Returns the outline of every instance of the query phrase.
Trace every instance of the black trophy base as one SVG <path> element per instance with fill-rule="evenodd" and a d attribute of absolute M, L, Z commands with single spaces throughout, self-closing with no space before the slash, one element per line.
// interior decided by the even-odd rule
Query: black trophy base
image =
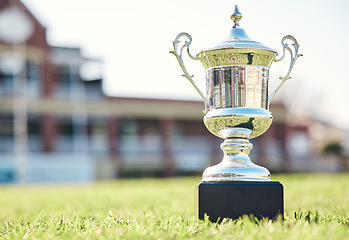
<path fill-rule="evenodd" d="M 204 219 L 206 213 L 208 216 L 210 221 L 215 222 L 220 221 L 226 218 L 236 219 L 244 215 L 253 215 L 259 219 L 264 218 L 274 219 L 280 215 L 283 216 L 284 212 L 283 185 L 278 182 L 259 182 L 237 181 L 218 181 L 214 182 L 201 182 L 195 189 L 195 209 L 198 219 Z"/>

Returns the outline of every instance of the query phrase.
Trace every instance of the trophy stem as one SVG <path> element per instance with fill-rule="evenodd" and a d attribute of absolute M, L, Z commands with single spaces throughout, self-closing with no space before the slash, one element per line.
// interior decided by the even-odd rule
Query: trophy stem
<path fill-rule="evenodd" d="M 247 138 L 242 138 L 237 137 L 235 138 L 229 138 L 224 141 L 221 145 L 221 149 L 223 150 L 224 154 L 223 160 L 219 164 L 212 166 L 208 168 L 204 171 L 202 180 L 203 182 L 212 181 L 271 181 L 270 176 L 270 172 L 265 168 L 252 163 L 248 155 L 251 150 L 253 146 Z"/>

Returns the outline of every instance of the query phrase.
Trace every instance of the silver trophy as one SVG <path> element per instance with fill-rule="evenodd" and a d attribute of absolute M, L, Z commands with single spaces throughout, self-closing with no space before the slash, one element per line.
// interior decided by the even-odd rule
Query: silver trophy
<path fill-rule="evenodd" d="M 187 33 L 180 33 L 173 42 L 174 51 L 169 52 L 175 55 L 186 78 L 192 83 L 202 98 L 205 105 L 204 124 L 211 133 L 226 140 L 220 145 L 224 153 L 224 159 L 218 164 L 208 168 L 203 172 L 202 182 L 225 181 L 271 181 L 269 171 L 265 168 L 252 163 L 248 155 L 253 146 L 248 140 L 259 136 L 268 130 L 272 122 L 273 118 L 269 110 L 269 105 L 273 98 L 285 81 L 291 78 L 290 74 L 297 59 L 302 55 L 298 54 L 299 44 L 293 36 L 289 35 L 282 38 L 283 53 L 281 57 L 276 59 L 278 55 L 276 50 L 269 48 L 258 42 L 251 40 L 240 26 L 239 22 L 242 16 L 236 5 L 235 11 L 231 17 L 234 22 L 234 26 L 230 31 L 228 38 L 217 45 L 202 51 L 195 56 L 190 53 L 189 48 L 193 38 Z M 183 62 L 182 55 L 185 48 L 191 59 L 200 60 L 205 69 L 206 81 L 206 97 L 193 81 L 193 75 L 189 74 Z M 280 78 L 280 82 L 274 91 L 268 96 L 269 69 L 272 63 L 284 59 L 286 50 L 291 54 L 290 66 L 286 75 Z M 290 41 L 292 46 L 286 43 Z"/>

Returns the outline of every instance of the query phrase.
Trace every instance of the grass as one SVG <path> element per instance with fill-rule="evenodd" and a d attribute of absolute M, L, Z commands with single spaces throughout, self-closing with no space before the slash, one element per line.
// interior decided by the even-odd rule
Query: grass
<path fill-rule="evenodd" d="M 7 239 L 318 239 L 349 239 L 349 174 L 293 174 L 289 175 L 273 175 L 273 180 L 279 180 L 285 187 L 285 221 L 278 220 L 272 221 L 267 219 L 259 220 L 246 216 L 237 220 L 224 220 L 220 225 L 194 218 L 194 189 L 199 182 L 201 178 L 145 179 L 123 180 L 84 184 L 62 185 L 45 185 L 13 186 L 9 185 L 0 187 L 0 238 Z"/>

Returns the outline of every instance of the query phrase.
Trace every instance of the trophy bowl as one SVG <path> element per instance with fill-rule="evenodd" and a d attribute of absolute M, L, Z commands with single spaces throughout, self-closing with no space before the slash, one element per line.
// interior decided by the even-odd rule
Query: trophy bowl
<path fill-rule="evenodd" d="M 223 160 L 218 164 L 208 168 L 203 172 L 202 182 L 237 181 L 260 181 L 264 182 L 271 181 L 269 171 L 265 168 L 252 163 L 248 155 L 253 147 L 249 140 L 261 135 L 269 129 L 273 119 L 269 109 L 270 102 L 286 80 L 291 79 L 290 74 L 298 57 L 303 56 L 298 53 L 299 44 L 293 36 L 287 35 L 282 39 L 283 53 L 281 57 L 276 60 L 277 51 L 265 46 L 259 42 L 251 40 L 240 26 L 239 21 L 243 17 L 235 5 L 235 11 L 230 18 L 235 22 L 227 38 L 213 47 L 203 50 L 194 57 L 188 50 L 193 38 L 187 33 L 180 33 L 173 42 L 174 51 L 169 52 L 175 55 L 181 67 L 185 77 L 192 83 L 202 98 L 205 105 L 204 124 L 213 135 L 224 139 L 221 148 L 224 154 Z M 206 96 L 202 93 L 193 80 L 193 76 L 188 73 L 183 62 L 182 55 L 185 48 L 190 58 L 200 61 L 205 68 L 206 84 Z M 291 55 L 290 66 L 286 75 L 280 78 L 280 82 L 270 97 L 268 92 L 269 70 L 271 63 L 281 61 L 285 56 L 286 49 Z M 291 42 L 292 49 L 286 41 Z M 185 37 L 185 41 L 180 40 Z"/>

